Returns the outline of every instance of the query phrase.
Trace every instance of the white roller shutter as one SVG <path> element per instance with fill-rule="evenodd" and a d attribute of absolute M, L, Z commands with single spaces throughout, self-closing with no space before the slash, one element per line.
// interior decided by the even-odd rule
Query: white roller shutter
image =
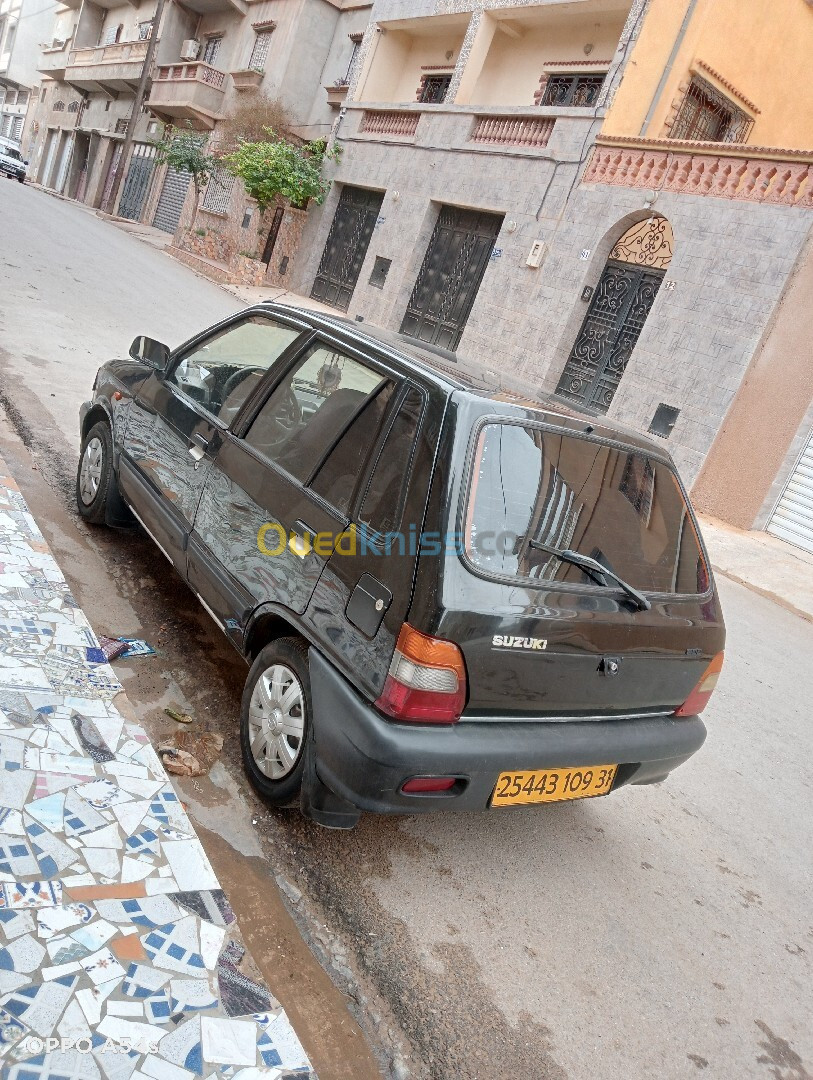
<path fill-rule="evenodd" d="M 788 542 L 813 553 L 813 433 L 811 433 L 801 457 L 789 480 L 788 484 L 771 517 L 767 527 L 769 533 Z"/>

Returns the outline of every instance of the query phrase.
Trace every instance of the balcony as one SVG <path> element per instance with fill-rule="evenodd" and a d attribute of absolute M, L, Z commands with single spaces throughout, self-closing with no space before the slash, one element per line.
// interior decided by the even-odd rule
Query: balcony
<path fill-rule="evenodd" d="M 65 76 L 70 54 L 70 41 L 55 42 L 48 46 L 41 47 L 38 72 L 56 80 L 63 80 Z"/>
<path fill-rule="evenodd" d="M 199 130 L 211 130 L 218 119 L 222 118 L 225 93 L 224 88 L 226 73 L 201 62 L 195 62 L 158 67 L 147 104 L 150 110 L 161 119 L 169 121 L 188 120 Z"/>
<path fill-rule="evenodd" d="M 582 142 L 594 119 L 591 109 L 559 109 L 540 107 L 522 109 L 501 107 L 487 109 L 455 105 L 433 105 L 417 104 L 394 109 L 379 105 L 352 102 L 347 105 L 346 119 L 340 133 L 340 139 L 357 142 L 405 143 L 435 147 L 444 146 L 451 152 L 494 154 L 509 152 L 514 155 L 546 157 L 554 160 L 571 158 Z"/>
<path fill-rule="evenodd" d="M 64 78 L 67 83 L 81 90 L 106 92 L 115 96 L 120 93 L 135 93 L 142 72 L 148 45 L 147 39 L 128 42 L 121 42 L 110 45 L 75 49 L 70 52 Z"/>

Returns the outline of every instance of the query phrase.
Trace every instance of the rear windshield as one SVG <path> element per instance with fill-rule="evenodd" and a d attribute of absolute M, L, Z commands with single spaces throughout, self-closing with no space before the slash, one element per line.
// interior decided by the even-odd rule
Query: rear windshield
<path fill-rule="evenodd" d="M 532 545 L 531 540 L 553 548 L 574 550 L 601 563 L 640 590 L 660 593 L 695 594 L 707 591 L 709 579 L 691 516 L 673 470 L 642 451 L 616 447 L 596 440 L 542 428 L 490 422 L 479 433 L 470 483 L 464 538 L 466 556 L 479 570 L 503 577 L 596 586 L 596 580 L 580 568 Z"/>

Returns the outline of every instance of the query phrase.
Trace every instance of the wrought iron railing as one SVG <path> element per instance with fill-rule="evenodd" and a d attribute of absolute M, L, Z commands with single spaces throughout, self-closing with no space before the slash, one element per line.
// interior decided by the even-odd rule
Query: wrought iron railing
<path fill-rule="evenodd" d="M 494 145 L 509 145 L 541 148 L 547 145 L 555 124 L 555 118 L 528 118 L 504 116 L 479 116 L 469 141 Z"/>
<path fill-rule="evenodd" d="M 155 81 L 161 82 L 170 81 L 196 81 L 205 83 L 217 89 L 223 89 L 226 73 L 199 61 L 190 63 L 162 66 L 158 68 Z"/>
<path fill-rule="evenodd" d="M 367 134 L 408 137 L 414 137 L 421 114 L 417 111 L 377 111 L 365 110 L 359 131 Z"/>

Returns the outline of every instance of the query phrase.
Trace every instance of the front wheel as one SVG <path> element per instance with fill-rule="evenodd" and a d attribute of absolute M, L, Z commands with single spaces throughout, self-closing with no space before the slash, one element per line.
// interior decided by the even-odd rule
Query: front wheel
<path fill-rule="evenodd" d="M 305 755 L 305 744 L 309 733 L 311 704 L 307 650 L 307 644 L 299 637 L 279 638 L 265 646 L 254 661 L 244 689 L 241 711 L 241 745 L 244 767 L 253 786 L 267 801 L 276 806 L 287 806 L 295 802 L 301 786 Z"/>
<path fill-rule="evenodd" d="M 108 497 L 111 487 L 115 482 L 113 471 L 113 451 L 110 427 L 105 421 L 99 421 L 91 427 L 82 443 L 76 483 L 76 496 L 79 513 L 84 520 L 92 524 L 104 524 Z"/>

